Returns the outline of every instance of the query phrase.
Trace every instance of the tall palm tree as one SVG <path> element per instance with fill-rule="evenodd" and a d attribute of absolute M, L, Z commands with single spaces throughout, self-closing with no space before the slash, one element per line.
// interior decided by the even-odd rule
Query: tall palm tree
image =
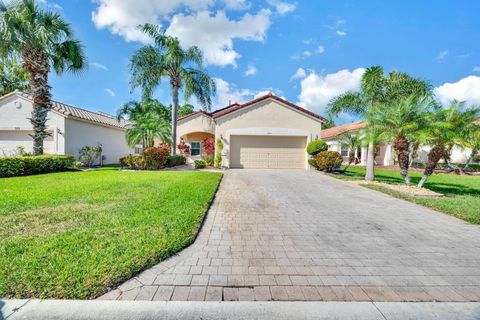
<path fill-rule="evenodd" d="M 472 108 L 466 109 L 463 102 L 453 101 L 450 106 L 443 108 L 438 108 L 428 116 L 428 124 L 419 136 L 422 144 L 432 146 L 427 157 L 427 162 L 422 179 L 419 181 L 418 186 L 422 187 L 434 170 L 439 161 L 447 155 L 449 151 L 456 145 L 462 147 L 473 147 L 471 151 L 475 150 L 474 144 L 470 146 L 468 136 L 475 132 L 476 126 L 474 122 L 477 118 L 479 114 L 479 108 Z M 478 141 L 473 142 L 480 146 L 480 138 L 477 137 Z M 470 141 L 475 141 L 475 138 Z"/>
<path fill-rule="evenodd" d="M 10 54 L 18 54 L 23 59 L 23 66 L 28 75 L 28 80 L 33 100 L 33 110 L 30 120 L 33 126 L 33 132 L 32 137 L 34 142 L 33 155 L 43 154 L 43 141 L 48 135 L 46 128 L 47 114 L 51 106 L 51 98 L 50 87 L 48 83 L 48 76 L 51 67 L 59 75 L 65 72 L 77 73 L 86 67 L 86 61 L 80 42 L 74 38 L 72 28 L 59 14 L 42 10 L 37 6 L 34 0 L 18 0 L 6 5 L 0 0 L 0 56 L 6 56 Z"/>
<path fill-rule="evenodd" d="M 355 152 L 361 145 L 361 139 L 359 134 L 355 132 L 347 131 L 345 131 L 338 136 L 338 140 L 337 141 L 341 144 L 339 145 L 347 147 L 349 154 L 348 164 L 347 165 L 344 169 L 345 172 L 351 164 L 352 163 L 354 163 L 355 159 Z"/>
<path fill-rule="evenodd" d="M 388 103 L 392 101 L 404 99 L 412 95 L 422 96 L 431 92 L 431 86 L 426 82 L 404 73 L 393 71 L 385 78 L 383 66 L 373 66 L 367 68 L 361 79 L 360 92 L 350 91 L 346 92 L 334 98 L 329 102 L 328 109 L 328 114 L 336 116 L 343 112 L 353 114 L 365 118 L 370 109 L 375 105 Z M 366 135 L 373 139 L 368 142 L 367 165 L 365 180 L 370 181 L 374 181 L 374 149 L 375 151 L 374 135 Z"/>
<path fill-rule="evenodd" d="M 152 99 L 139 102 L 133 100 L 126 103 L 117 111 L 117 119 L 128 119 L 131 123 L 131 127 L 127 129 L 126 135 L 127 141 L 131 147 L 142 143 L 142 148 L 153 147 L 155 138 L 157 138 L 162 141 L 170 143 L 171 136 L 167 118 L 166 117 L 167 108 L 157 101 Z"/>
<path fill-rule="evenodd" d="M 428 115 L 435 105 L 434 100 L 429 97 L 424 97 L 419 100 L 415 94 L 407 98 L 397 101 L 393 101 L 386 104 L 375 104 L 369 111 L 367 115 L 367 120 L 370 126 L 378 130 L 380 139 L 391 144 L 396 152 L 401 174 L 406 184 L 410 185 L 409 175 L 408 175 L 410 155 L 412 142 L 418 140 L 418 134 L 427 126 L 428 120 Z"/>
<path fill-rule="evenodd" d="M 176 154 L 176 136 L 179 99 L 179 93 L 182 88 L 184 89 L 184 99 L 188 100 L 192 95 L 195 96 L 202 106 L 208 110 L 210 109 L 212 104 L 211 97 L 216 93 L 216 86 L 214 80 L 207 75 L 203 70 L 203 56 L 198 47 L 194 46 L 187 49 L 182 48 L 178 39 L 170 36 L 166 36 L 163 31 L 159 26 L 151 24 L 145 24 L 139 28 L 152 39 L 154 45 L 147 45 L 138 50 L 132 57 L 130 61 L 131 77 L 131 85 L 132 89 L 139 87 L 143 90 L 144 97 L 151 97 L 153 91 L 160 83 L 162 78 L 166 78 L 169 80 L 172 98 L 172 114 L 171 118 L 172 146 L 172 154 Z"/>
<path fill-rule="evenodd" d="M 469 158 L 467 160 L 465 165 L 463 169 L 465 171 L 467 170 L 470 164 L 480 153 L 480 121 L 478 120 L 479 116 L 478 115 L 480 112 L 478 108 L 476 108 L 477 112 L 476 120 L 465 126 L 462 131 L 461 136 L 461 147 L 471 149 Z"/>

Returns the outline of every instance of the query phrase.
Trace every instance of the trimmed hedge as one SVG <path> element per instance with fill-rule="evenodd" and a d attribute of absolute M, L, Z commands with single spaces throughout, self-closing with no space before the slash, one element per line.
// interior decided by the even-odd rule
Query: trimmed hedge
<path fill-rule="evenodd" d="M 142 156 L 138 155 L 131 155 L 120 158 L 120 166 L 123 168 L 134 170 L 140 170 L 144 168 L 144 161 Z"/>
<path fill-rule="evenodd" d="M 28 156 L 10 157 L 0 158 L 0 177 L 7 177 L 22 176 L 46 173 L 65 171 L 69 168 L 73 167 L 75 160 L 73 156 L 67 155 L 44 155 L 40 156 Z"/>
<path fill-rule="evenodd" d="M 144 169 L 149 170 L 157 170 L 163 168 L 167 164 L 167 160 L 169 155 L 169 151 L 168 147 L 149 147 L 144 150 L 143 154 L 143 158 L 145 166 Z"/>
<path fill-rule="evenodd" d="M 309 155 L 314 156 L 323 151 L 324 151 L 328 150 L 328 146 L 326 142 L 322 140 L 318 139 L 319 140 L 314 140 L 310 142 L 307 146 L 306 150 Z"/>
<path fill-rule="evenodd" d="M 173 167 L 186 164 L 186 157 L 182 155 L 171 155 L 167 157 L 167 162 L 166 166 L 169 167 Z"/>

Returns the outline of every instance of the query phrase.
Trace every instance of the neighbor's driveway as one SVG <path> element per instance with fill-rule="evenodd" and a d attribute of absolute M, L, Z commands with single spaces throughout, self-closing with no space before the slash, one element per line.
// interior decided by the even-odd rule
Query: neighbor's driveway
<path fill-rule="evenodd" d="M 313 172 L 282 170 L 230 170 L 226 173 L 199 237 L 194 244 L 179 254 L 142 273 L 101 298 L 105 299 L 144 300 L 345 300 L 404 301 L 480 301 L 480 228 L 457 219 L 377 192 Z"/>

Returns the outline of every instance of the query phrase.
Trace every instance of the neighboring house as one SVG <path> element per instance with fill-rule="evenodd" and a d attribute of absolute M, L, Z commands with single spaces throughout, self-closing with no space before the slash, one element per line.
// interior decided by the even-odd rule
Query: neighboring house
<path fill-rule="evenodd" d="M 78 158 L 79 149 L 85 146 L 95 146 L 101 143 L 103 150 L 104 164 L 118 163 L 120 157 L 134 153 L 133 149 L 128 146 L 125 136 L 125 132 L 128 125 L 127 121 L 117 121 L 114 116 L 100 112 L 94 112 L 53 101 L 51 110 L 47 117 L 47 131 L 51 135 L 44 140 L 44 154 L 71 154 Z M 13 154 L 19 146 L 24 148 L 26 152 L 32 152 L 33 147 L 32 132 L 32 126 L 29 119 L 33 108 L 31 96 L 23 92 L 15 91 L 0 98 L 0 156 Z"/>
<path fill-rule="evenodd" d="M 324 118 L 274 95 L 270 94 L 243 104 L 234 104 L 222 109 L 209 113 L 201 110 L 178 119 L 178 137 L 177 144 L 183 139 L 190 147 L 189 162 L 202 157 L 202 142 L 206 139 L 221 139 L 225 145 L 222 154 L 222 166 L 229 168 L 296 168 L 309 169 L 305 145 L 312 140 L 320 138 L 321 129 Z"/>
<path fill-rule="evenodd" d="M 349 153 L 350 151 L 339 143 L 338 138 L 343 132 L 357 132 L 361 129 L 367 126 L 366 122 L 358 121 L 323 130 L 320 137 L 329 144 L 329 150 L 338 151 L 343 157 L 344 163 L 348 163 Z M 395 156 L 394 151 L 391 145 L 382 145 L 377 146 L 375 161 L 376 165 L 383 166 L 395 165 Z M 470 155 L 471 150 L 467 149 L 463 150 L 458 147 L 454 147 L 452 151 L 451 160 L 458 163 L 465 163 Z M 367 147 L 359 147 L 355 152 L 355 157 L 358 161 L 358 165 L 366 165 L 367 151 Z M 428 146 L 421 146 L 417 152 L 417 156 L 414 160 L 421 162 L 427 162 L 428 151 L 432 148 Z"/>

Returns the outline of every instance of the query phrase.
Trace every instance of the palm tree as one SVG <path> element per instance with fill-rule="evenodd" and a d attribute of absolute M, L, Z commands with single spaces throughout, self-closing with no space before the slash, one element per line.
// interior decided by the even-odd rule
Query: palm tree
<path fill-rule="evenodd" d="M 162 141 L 170 143 L 170 128 L 169 128 L 166 116 L 168 109 L 156 100 L 151 99 L 140 102 L 134 101 L 133 100 L 126 103 L 117 111 L 117 119 L 127 119 L 132 123 L 131 127 L 127 129 L 126 135 L 127 141 L 131 147 L 142 143 L 142 148 L 153 147 L 155 138 L 157 138 Z"/>
<path fill-rule="evenodd" d="M 184 99 L 188 100 L 192 95 L 195 96 L 202 106 L 208 110 L 210 109 L 212 103 L 211 98 L 216 93 L 216 86 L 214 80 L 207 75 L 203 70 L 203 57 L 198 47 L 194 46 L 187 49 L 182 48 L 178 39 L 170 36 L 166 36 L 163 31 L 159 26 L 151 24 L 145 24 L 139 28 L 151 38 L 154 44 L 145 46 L 138 50 L 132 57 L 130 61 L 131 77 L 131 85 L 133 90 L 139 87 L 143 90 L 144 97 L 151 97 L 153 91 L 160 83 L 162 78 L 166 78 L 169 80 L 172 97 L 172 114 L 171 118 L 172 144 L 172 154 L 176 154 L 176 135 L 179 100 L 179 91 L 184 88 Z"/>
<path fill-rule="evenodd" d="M 422 187 L 434 170 L 438 162 L 447 155 L 449 151 L 456 145 L 462 147 L 473 147 L 471 151 L 475 151 L 475 143 L 480 146 L 480 139 L 470 146 L 468 138 L 470 134 L 475 134 L 475 126 L 474 122 L 477 118 L 480 110 L 476 108 L 465 109 L 465 104 L 462 102 L 453 101 L 450 106 L 443 108 L 438 108 L 428 116 L 427 120 L 428 124 L 419 136 L 422 144 L 432 146 L 427 157 L 427 162 L 422 179 L 418 182 L 418 187 Z M 476 139 L 471 139 L 472 142 Z"/>
<path fill-rule="evenodd" d="M 74 38 L 72 28 L 59 14 L 39 9 L 34 0 L 13 1 L 7 6 L 0 0 L 0 56 L 4 57 L 10 54 L 18 54 L 22 59 L 24 68 L 28 75 L 28 80 L 33 100 L 33 110 L 30 120 L 33 126 L 33 155 L 43 154 L 43 140 L 47 137 L 46 126 L 47 114 L 51 106 L 51 98 L 50 87 L 48 83 L 48 77 L 51 66 L 58 75 L 67 72 L 77 73 L 86 67 L 86 62 L 80 42 Z"/>
<path fill-rule="evenodd" d="M 397 101 L 393 101 L 386 104 L 378 104 L 373 106 L 369 111 L 367 115 L 367 120 L 370 126 L 378 130 L 380 139 L 391 144 L 396 152 L 401 174 L 406 184 L 410 184 L 408 172 L 409 168 L 412 142 L 417 140 L 419 134 L 427 125 L 429 113 L 435 105 L 434 100 L 429 97 L 425 97 L 420 99 L 415 94 L 405 99 Z"/>
<path fill-rule="evenodd" d="M 338 142 L 339 142 L 341 146 L 346 146 L 349 152 L 349 157 L 347 166 L 344 169 L 345 172 L 351 164 L 355 161 L 355 152 L 361 145 L 361 139 L 359 134 L 354 132 L 349 131 L 345 131 L 338 136 Z"/>
<path fill-rule="evenodd" d="M 426 82 L 404 73 L 393 71 L 385 78 L 383 66 L 374 66 L 366 69 L 361 80 L 361 87 L 359 92 L 349 91 L 342 94 L 334 98 L 329 102 L 328 109 L 328 114 L 336 116 L 343 112 L 353 114 L 365 118 L 370 109 L 375 105 L 388 103 L 396 100 L 400 100 L 413 95 L 420 97 L 431 92 L 431 86 Z M 367 165 L 365 180 L 370 181 L 374 181 L 374 161 L 373 157 L 375 148 L 374 135 L 366 135 L 373 139 L 368 142 Z"/>
<path fill-rule="evenodd" d="M 480 153 L 480 121 L 476 120 L 463 127 L 461 134 L 461 146 L 464 148 L 468 148 L 471 150 L 470 155 L 463 169 L 463 172 L 467 170 L 470 164 Z M 476 107 L 477 112 L 476 118 L 478 119 L 480 111 Z"/>

